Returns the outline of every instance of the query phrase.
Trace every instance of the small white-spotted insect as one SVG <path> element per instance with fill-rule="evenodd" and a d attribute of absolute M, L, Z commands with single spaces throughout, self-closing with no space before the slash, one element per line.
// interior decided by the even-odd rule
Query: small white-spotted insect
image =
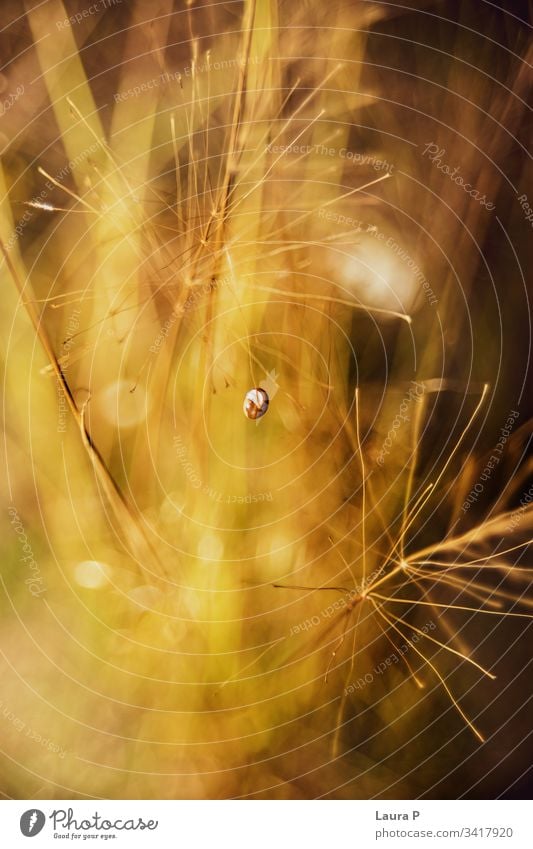
<path fill-rule="evenodd" d="M 249 390 L 245 397 L 243 407 L 244 414 L 251 420 L 255 420 L 260 418 L 267 412 L 269 405 L 269 398 L 267 392 L 263 389 L 259 387 Z"/>

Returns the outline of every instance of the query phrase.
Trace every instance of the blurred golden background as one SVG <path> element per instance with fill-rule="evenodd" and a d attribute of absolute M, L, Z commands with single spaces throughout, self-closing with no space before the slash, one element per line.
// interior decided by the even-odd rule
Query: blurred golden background
<path fill-rule="evenodd" d="M 532 220 L 527 98 L 531 86 L 528 5 L 418 1 L 407 4 L 265 0 L 222 3 L 124 0 L 5 2 L 1 34 L 1 349 L 3 384 L 0 789 L 6 798 L 382 798 L 519 796 L 527 792 L 530 676 L 531 458 L 530 312 L 526 270 Z M 242 414 L 245 394 L 256 387 L 268 393 L 268 411 L 255 421 Z"/>

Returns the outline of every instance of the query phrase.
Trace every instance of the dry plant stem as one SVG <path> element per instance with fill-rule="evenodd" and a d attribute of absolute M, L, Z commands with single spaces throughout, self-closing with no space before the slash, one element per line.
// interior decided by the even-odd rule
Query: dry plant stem
<path fill-rule="evenodd" d="M 26 310 L 47 357 L 51 367 L 65 398 L 69 410 L 79 430 L 83 445 L 114 513 L 117 522 L 131 548 L 141 572 L 150 564 L 157 577 L 163 577 L 163 569 L 144 534 L 143 530 L 138 524 L 123 494 L 114 480 L 102 457 L 86 429 L 84 421 L 84 408 L 81 412 L 76 404 L 64 373 L 53 350 L 32 298 L 28 299 L 24 296 L 24 288 L 2 239 L 0 239 L 0 249 L 18 290 L 20 299 Z"/>
<path fill-rule="evenodd" d="M 326 83 L 337 71 L 340 66 L 336 66 L 332 71 L 328 73 L 320 85 L 310 93 L 294 111 L 281 128 L 270 140 L 271 145 L 275 144 L 306 105 L 313 99 Z M 286 153 L 282 152 L 276 158 L 274 162 L 258 183 L 241 198 L 235 201 L 229 211 L 233 212 L 236 206 L 264 183 L 268 174 L 272 171 L 275 166 L 283 157 Z M 242 174 L 241 178 L 243 181 L 259 162 L 261 155 L 254 159 Z M 297 89 L 298 81 L 292 88 L 278 111 L 278 116 L 293 92 Z M 268 141 L 270 132 L 270 126 L 262 137 L 259 147 Z M 298 138 L 317 120 L 316 116 L 311 123 L 305 127 L 303 131 L 299 133 Z M 309 214 L 304 212 L 304 217 Z M 301 217 L 295 220 L 297 223 Z M 293 139 L 292 144 L 296 141 Z"/>
<path fill-rule="evenodd" d="M 450 641 L 457 646 L 462 655 L 470 656 L 472 650 L 463 639 L 459 637 L 449 623 L 444 615 L 440 615 L 437 607 L 433 604 L 433 600 L 430 594 L 431 591 L 422 585 L 421 580 L 411 575 L 411 570 L 410 568 L 411 581 L 419 590 L 422 597 L 425 597 L 431 604 L 432 610 L 435 616 L 440 619 L 439 623 L 446 633 Z"/>
<path fill-rule="evenodd" d="M 360 428 L 359 393 L 359 388 L 356 388 L 355 393 L 356 423 L 356 429 L 357 443 L 361 467 L 362 482 L 361 529 L 362 541 L 361 539 L 362 549 L 363 577 L 362 582 L 364 588 L 366 581 L 366 529 L 365 525 L 366 521 L 366 474 L 364 456 L 361 443 Z"/>
<path fill-rule="evenodd" d="M 481 592 L 479 588 L 468 583 L 458 577 L 456 578 L 439 576 L 439 583 L 444 586 L 448 586 L 454 589 L 458 589 L 471 597 L 496 609 L 503 609 L 503 604 L 495 599 L 487 598 Z M 436 574 L 426 573 L 422 570 L 410 568 L 406 566 L 406 574 L 408 569 L 414 583 L 418 577 L 419 581 L 427 580 L 435 583 Z"/>
<path fill-rule="evenodd" d="M 252 38 L 256 4 L 256 0 L 248 0 L 246 8 L 246 16 L 243 26 L 245 37 L 239 71 L 239 78 L 237 90 L 237 96 L 235 100 L 231 132 L 228 149 L 226 173 L 221 190 L 221 197 L 218 204 L 217 215 L 219 222 L 219 232 L 217 232 L 216 247 L 224 242 L 223 229 L 228 213 L 228 204 L 231 193 L 236 164 L 238 136 L 242 120 L 245 101 L 247 73 Z"/>
<path fill-rule="evenodd" d="M 417 562 L 419 558 L 424 558 L 434 552 L 440 551 L 453 550 L 457 548 L 465 547 L 469 542 L 473 544 L 476 540 L 478 527 L 462 535 L 440 543 L 434 546 L 429 546 L 426 548 L 418 551 L 408 558 L 413 562 Z M 495 557 L 500 557 L 520 548 L 528 546 L 533 543 L 532 539 L 504 550 L 485 557 L 467 561 L 468 564 L 474 564 L 484 562 Z M 510 514 L 501 514 L 505 517 Z M 495 517 L 495 521 L 501 517 Z"/>
<path fill-rule="evenodd" d="M 415 503 L 410 515 L 406 513 L 405 508 L 399 540 L 395 543 L 389 556 L 392 557 L 394 551 L 402 551 L 404 547 L 404 540 L 407 532 L 423 509 L 429 498 L 440 482 L 462 442 L 476 418 L 483 404 L 484 400 L 490 386 L 486 382 L 483 386 L 481 397 L 473 412 L 458 438 L 443 467 L 439 473 L 435 481 L 430 483 Z M 413 462 L 413 464 L 416 460 L 416 454 Z"/>
<path fill-rule="evenodd" d="M 362 581 L 363 591 L 360 596 L 353 597 L 347 610 L 348 616 L 356 604 L 360 604 L 356 621 L 353 627 L 353 637 L 349 667 L 346 674 L 343 690 L 337 713 L 336 726 L 332 741 L 332 757 L 337 758 L 340 742 L 340 736 L 347 698 L 347 689 L 348 681 L 352 677 L 355 664 L 357 630 L 359 626 L 362 609 L 362 602 L 365 596 L 366 574 L 366 530 L 365 526 L 366 520 L 366 473 L 360 433 L 359 392 L 358 386 L 355 391 L 356 435 L 361 466 L 362 484 L 362 506 L 361 525 L 363 577 Z M 348 622 L 347 618 L 347 624 L 339 644 L 332 654 L 331 664 L 338 650 L 344 642 Z"/>
<path fill-rule="evenodd" d="M 414 645 L 397 626 L 383 611 L 382 607 L 378 605 L 371 599 L 370 599 L 377 613 L 382 616 L 389 625 L 405 640 L 410 644 L 412 648 L 435 673 L 450 698 L 453 705 L 480 742 L 484 743 L 484 738 L 462 709 L 453 695 L 441 674 L 431 661 Z"/>
<path fill-rule="evenodd" d="M 403 560 L 405 555 L 404 546 L 405 536 L 407 528 L 408 508 L 410 501 L 415 472 L 417 464 L 420 429 L 425 407 L 426 396 L 423 395 L 416 409 L 412 441 L 412 460 L 409 466 L 409 470 L 405 494 L 401 533 L 400 534 L 399 551 L 400 559 Z"/>
<path fill-rule="evenodd" d="M 340 742 L 340 736 L 342 725 L 348 694 L 347 686 L 349 681 L 353 674 L 355 663 L 357 630 L 359 626 L 362 609 L 362 605 L 360 603 L 356 622 L 353 627 L 354 634 L 353 635 L 352 648 L 349 667 L 345 678 L 343 690 L 337 713 L 335 731 L 332 740 L 332 757 L 337 758 L 339 754 Z M 361 602 L 365 599 L 362 597 L 356 600 Z"/>
<path fill-rule="evenodd" d="M 502 616 L 506 618 L 511 617 L 533 619 L 533 614 L 514 612 L 516 611 L 499 611 L 489 610 L 454 604 L 453 605 L 441 604 L 434 602 L 427 602 L 419 600 L 382 596 L 376 593 L 374 597 L 394 603 L 422 606 L 429 606 L 441 609 L 448 610 L 464 611 L 486 615 Z"/>
<path fill-rule="evenodd" d="M 276 294 L 281 294 L 291 298 L 299 298 L 305 300 L 318 300 L 332 303 L 336 303 L 356 309 L 362 310 L 366 312 L 371 312 L 384 314 L 404 320 L 408 323 L 412 321 L 409 315 L 394 311 L 356 303 L 352 301 L 337 298 L 324 294 L 316 294 L 291 291 L 274 287 L 270 287 L 259 285 L 255 287 L 260 291 L 264 291 Z"/>
<path fill-rule="evenodd" d="M 408 661 L 404 653 L 400 651 L 398 647 L 388 632 L 383 627 L 379 619 L 376 619 L 378 626 L 382 633 L 390 643 L 395 651 L 406 665 L 411 677 L 412 677 L 419 689 L 424 689 L 425 686 L 415 673 Z"/>
<path fill-rule="evenodd" d="M 461 660 L 468 662 L 480 670 L 481 672 L 492 680 L 496 680 L 496 676 L 491 673 L 475 661 L 470 657 L 465 656 L 458 651 L 452 648 L 441 641 L 431 636 L 412 624 L 407 622 L 401 617 L 395 614 L 394 615 L 395 621 L 402 624 L 423 636 L 443 649 L 461 658 Z M 390 601 L 393 602 L 398 600 L 394 598 L 389 598 L 376 594 L 375 597 L 379 597 L 382 600 Z M 414 606 L 418 603 L 415 601 L 411 601 L 411 602 Z"/>

